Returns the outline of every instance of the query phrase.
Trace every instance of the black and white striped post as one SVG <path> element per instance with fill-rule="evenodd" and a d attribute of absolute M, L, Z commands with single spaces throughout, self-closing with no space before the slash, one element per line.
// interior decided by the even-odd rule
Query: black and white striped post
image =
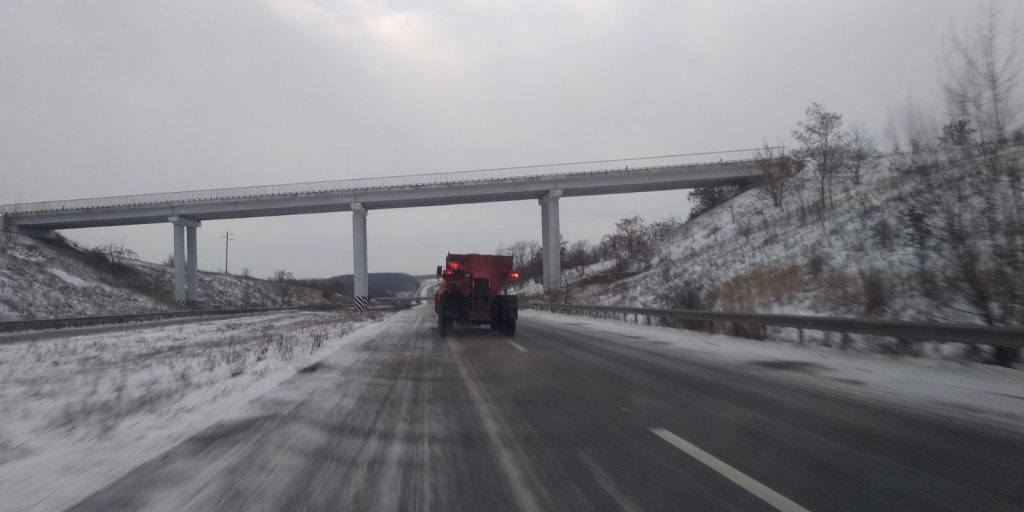
<path fill-rule="evenodd" d="M 353 294 L 354 304 L 357 311 L 365 311 L 369 308 L 368 288 L 367 241 L 367 226 L 366 221 L 367 211 L 361 203 L 351 203 L 350 208 L 352 212 L 354 269 L 353 270 Z"/>

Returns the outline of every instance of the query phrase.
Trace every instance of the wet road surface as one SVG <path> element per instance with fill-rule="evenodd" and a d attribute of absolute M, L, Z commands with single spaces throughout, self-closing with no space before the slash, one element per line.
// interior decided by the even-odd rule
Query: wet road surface
<path fill-rule="evenodd" d="M 572 318 L 529 316 L 522 319 L 515 339 L 484 330 L 458 330 L 446 339 L 439 338 L 431 311 L 423 307 L 396 314 L 380 335 L 354 349 L 333 354 L 312 370 L 300 373 L 259 400 L 261 415 L 245 420 L 215 425 L 83 500 L 73 510 L 463 510 L 467 511 L 598 510 L 813 510 L 1024 510 L 1024 442 L 1020 436 L 980 424 L 947 420 L 777 378 L 772 367 L 754 371 L 698 360 L 573 322 Z"/>

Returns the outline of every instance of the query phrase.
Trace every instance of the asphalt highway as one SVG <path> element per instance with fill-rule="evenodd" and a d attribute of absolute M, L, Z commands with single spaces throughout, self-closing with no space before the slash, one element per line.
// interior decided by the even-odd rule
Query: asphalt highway
<path fill-rule="evenodd" d="M 722 511 L 1024 510 L 1024 436 L 981 423 L 956 421 L 779 377 L 779 368 L 708 362 L 588 326 L 569 317 L 525 316 L 514 339 L 481 329 L 458 330 L 446 339 L 439 338 L 431 310 L 421 307 L 395 315 L 380 335 L 351 351 L 340 352 L 287 381 L 259 400 L 261 414 L 245 420 L 218 424 L 181 443 L 80 502 L 73 510 L 417 510 L 514 511 L 665 510 Z"/>

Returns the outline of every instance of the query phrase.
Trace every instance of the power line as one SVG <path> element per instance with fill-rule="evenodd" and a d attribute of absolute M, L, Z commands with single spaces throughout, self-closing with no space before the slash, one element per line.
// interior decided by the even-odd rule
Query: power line
<path fill-rule="evenodd" d="M 725 154 L 758 151 L 765 149 L 764 147 L 753 148 L 689 153 L 659 155 L 653 156 L 645 156 L 611 159 L 607 159 L 554 163 L 519 166 L 472 169 L 467 171 L 455 171 L 458 172 L 471 172 L 527 169 L 574 165 L 632 161 L 695 156 L 701 156 L 717 154 Z M 771 146 L 767 149 L 779 149 L 784 148 L 784 146 Z M 423 175 L 436 174 L 445 174 L 443 173 L 429 173 Z"/>

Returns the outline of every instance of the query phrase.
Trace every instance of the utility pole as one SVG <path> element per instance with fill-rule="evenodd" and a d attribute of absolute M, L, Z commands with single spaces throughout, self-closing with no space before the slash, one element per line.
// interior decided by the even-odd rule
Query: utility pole
<path fill-rule="evenodd" d="M 227 275 L 228 273 L 228 263 L 229 245 L 229 241 L 234 240 L 231 236 L 230 232 L 226 232 L 221 238 L 225 239 L 225 257 L 224 274 Z"/>

